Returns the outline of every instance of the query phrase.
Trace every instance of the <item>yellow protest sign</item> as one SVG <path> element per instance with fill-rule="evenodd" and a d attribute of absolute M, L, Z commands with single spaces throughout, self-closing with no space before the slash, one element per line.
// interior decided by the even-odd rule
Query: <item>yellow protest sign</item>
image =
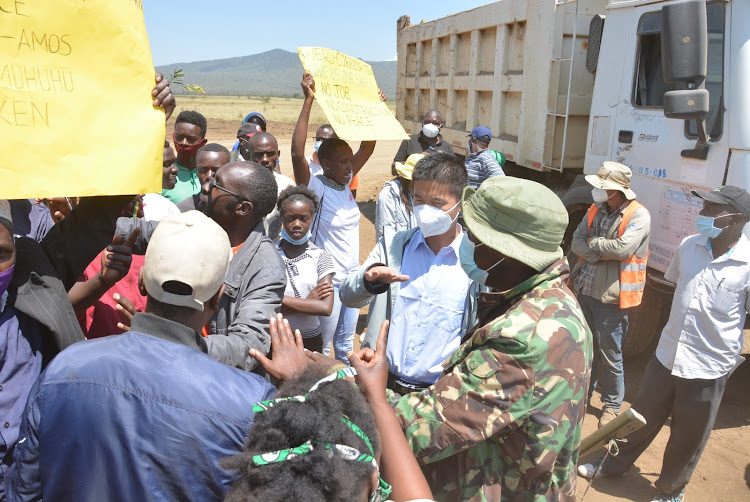
<path fill-rule="evenodd" d="M 334 50 L 316 47 L 299 47 L 298 54 L 305 70 L 315 77 L 315 97 L 338 136 L 343 139 L 352 141 L 375 140 L 395 140 L 408 139 L 408 135 L 384 103 L 379 100 L 378 88 L 371 66 L 363 61 Z"/>
<path fill-rule="evenodd" d="M 164 113 L 152 106 L 151 90 L 155 86 L 153 65 L 140 0 L 0 0 L 0 133 L 4 146 L 0 166 L 0 199 L 63 196 L 80 196 L 161 192 L 161 168 L 165 130 Z"/>

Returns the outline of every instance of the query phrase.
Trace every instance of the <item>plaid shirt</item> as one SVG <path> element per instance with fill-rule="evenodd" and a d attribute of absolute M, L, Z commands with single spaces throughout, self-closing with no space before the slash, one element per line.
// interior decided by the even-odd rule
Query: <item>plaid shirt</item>
<path fill-rule="evenodd" d="M 589 238 L 598 237 L 606 237 L 607 232 L 615 221 L 621 214 L 624 206 L 623 206 L 609 214 L 605 201 L 600 207 L 589 230 Z M 577 294 L 593 296 L 593 284 L 598 262 L 592 263 L 584 262 L 579 271 L 575 277 L 574 282 Z M 588 214 L 584 217 L 588 218 Z"/>

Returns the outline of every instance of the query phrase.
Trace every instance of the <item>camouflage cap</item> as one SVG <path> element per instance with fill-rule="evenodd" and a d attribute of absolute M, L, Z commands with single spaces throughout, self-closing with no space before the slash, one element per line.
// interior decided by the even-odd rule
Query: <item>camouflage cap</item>
<path fill-rule="evenodd" d="M 506 176 L 497 176 L 485 180 L 477 191 L 469 186 L 464 189 L 462 200 L 463 217 L 469 230 L 480 242 L 509 257 L 528 265 L 536 270 L 541 271 L 562 257 L 563 252 L 560 246 L 568 223 L 568 213 L 562 201 L 548 188 L 538 183 L 528 180 Z"/>

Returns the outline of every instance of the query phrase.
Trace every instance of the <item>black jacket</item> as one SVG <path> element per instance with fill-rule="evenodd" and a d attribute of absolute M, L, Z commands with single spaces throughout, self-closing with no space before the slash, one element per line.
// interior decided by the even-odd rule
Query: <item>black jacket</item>
<path fill-rule="evenodd" d="M 111 242 L 114 235 L 116 219 L 127 206 L 133 196 L 85 197 L 65 220 L 55 225 L 40 243 L 25 237 L 16 239 L 16 261 L 14 273 L 8 292 L 8 304 L 35 320 L 44 326 L 44 358 L 45 364 L 59 352 L 76 342 L 85 339 L 68 297 L 67 293 L 91 261 Z"/>

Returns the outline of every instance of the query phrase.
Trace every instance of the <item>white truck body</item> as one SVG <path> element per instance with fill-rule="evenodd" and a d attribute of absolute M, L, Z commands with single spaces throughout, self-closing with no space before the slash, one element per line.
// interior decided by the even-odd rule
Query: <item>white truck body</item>
<path fill-rule="evenodd" d="M 490 148 L 506 153 L 508 161 L 530 170 L 529 177 L 567 188 L 561 196 L 571 212 L 571 224 L 576 224 L 591 201 L 590 188 L 579 176 L 596 173 L 605 159 L 627 164 L 633 171 L 632 188 L 652 215 L 649 267 L 664 273 L 681 239 L 696 232 L 694 222 L 702 201 L 690 195 L 690 189 L 709 189 L 728 183 L 750 190 L 750 57 L 750 3 L 746 0 L 708 1 L 708 74 L 706 81 L 712 104 L 707 123 L 712 138 L 706 161 L 682 157 L 681 151 L 695 147 L 694 122 L 665 118 L 661 102 L 664 90 L 669 90 L 661 78 L 659 36 L 661 8 L 675 0 L 583 0 L 557 4 L 552 0 L 505 0 L 434 21 L 409 26 L 408 16 L 398 20 L 398 118 L 410 133 L 419 131 L 423 113 L 432 107 L 442 112 L 446 123 L 441 133 L 460 155 L 466 153 L 467 134 L 477 125 L 489 126 L 494 135 Z M 606 15 L 595 75 L 586 71 L 589 25 L 594 15 Z M 572 80 L 570 70 L 572 46 Z"/>

